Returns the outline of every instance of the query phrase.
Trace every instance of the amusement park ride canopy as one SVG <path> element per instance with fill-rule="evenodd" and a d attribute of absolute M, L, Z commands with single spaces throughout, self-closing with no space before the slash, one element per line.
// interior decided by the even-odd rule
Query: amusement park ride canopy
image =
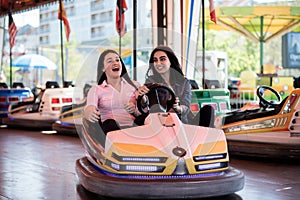
<path fill-rule="evenodd" d="M 9 12 L 9 11 L 14 14 L 15 13 L 17 13 L 27 11 L 31 9 L 34 9 L 38 7 L 44 6 L 51 3 L 57 2 L 60 0 L 0 0 L 0 17 L 7 16 Z"/>
<path fill-rule="evenodd" d="M 281 36 L 288 32 L 295 31 L 300 31 L 300 7 L 278 6 L 250 6 L 248 7 L 223 7 L 215 9 L 217 20 L 217 24 L 212 23 L 208 20 L 206 20 L 206 28 L 210 30 L 225 30 L 234 31 L 244 36 L 254 42 L 260 42 L 260 63 L 262 68 L 263 63 L 263 43 L 270 41 L 270 40 Z M 206 19 L 210 18 L 209 17 L 209 12 L 205 12 L 207 13 Z M 263 72 L 261 67 L 261 74 Z"/>

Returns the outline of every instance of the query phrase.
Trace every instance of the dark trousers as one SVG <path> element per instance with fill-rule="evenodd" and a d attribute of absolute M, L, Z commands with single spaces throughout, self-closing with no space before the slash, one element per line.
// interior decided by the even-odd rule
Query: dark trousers
<path fill-rule="evenodd" d="M 209 105 L 204 105 L 200 110 L 194 117 L 192 113 L 190 113 L 191 118 L 190 116 L 189 119 L 189 124 L 202 126 L 207 127 L 214 127 L 215 115 L 215 111 L 213 107 Z"/>
<path fill-rule="evenodd" d="M 100 126 L 101 126 L 104 133 L 106 134 L 111 131 L 123 129 L 121 128 L 129 128 L 127 127 L 121 127 L 118 122 L 112 119 L 108 119 L 101 123 L 100 121 Z M 134 122 L 133 126 L 139 126 L 144 124 L 144 121 L 147 116 L 148 115 L 141 115 L 135 118 Z"/>

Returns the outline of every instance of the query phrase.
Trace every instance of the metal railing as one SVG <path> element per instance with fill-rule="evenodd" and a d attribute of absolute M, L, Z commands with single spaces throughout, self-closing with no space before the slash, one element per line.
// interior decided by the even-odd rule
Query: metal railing
<path fill-rule="evenodd" d="M 256 93 L 256 89 L 250 89 L 248 90 L 231 90 L 230 93 L 230 100 L 231 108 L 234 109 L 238 109 L 242 107 L 249 102 L 254 103 L 258 103 L 259 101 L 259 100 Z"/>

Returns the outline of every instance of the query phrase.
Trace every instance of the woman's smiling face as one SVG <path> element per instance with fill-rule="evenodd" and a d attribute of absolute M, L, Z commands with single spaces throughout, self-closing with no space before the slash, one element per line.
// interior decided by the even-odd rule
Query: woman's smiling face
<path fill-rule="evenodd" d="M 114 78 L 120 77 L 122 72 L 122 65 L 120 59 L 118 55 L 114 53 L 108 53 L 104 58 L 104 66 L 103 71 L 105 72 L 107 77 Z"/>
<path fill-rule="evenodd" d="M 158 51 L 154 53 L 153 57 L 153 61 L 154 67 L 157 72 L 161 74 L 165 74 L 167 71 L 168 73 L 171 65 L 171 63 L 166 53 L 162 51 Z"/>

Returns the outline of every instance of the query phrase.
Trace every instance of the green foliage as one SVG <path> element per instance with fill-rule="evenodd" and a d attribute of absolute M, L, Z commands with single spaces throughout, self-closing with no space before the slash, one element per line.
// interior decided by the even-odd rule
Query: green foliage
<path fill-rule="evenodd" d="M 80 52 L 78 48 L 77 49 L 78 45 L 76 42 L 72 42 L 68 44 L 65 44 L 65 57 L 66 55 L 68 56 L 68 60 L 67 63 L 64 64 L 65 68 L 65 80 L 69 80 L 74 81 L 77 79 L 78 73 L 80 70 L 81 69 L 84 56 L 83 52 Z M 66 54 L 66 49 L 68 49 L 68 54 Z"/>
<path fill-rule="evenodd" d="M 226 31 L 221 32 L 211 31 L 206 31 L 206 37 L 205 44 L 206 50 L 214 50 L 223 51 L 227 52 L 228 56 L 228 71 L 229 75 L 235 76 L 239 76 L 240 72 L 246 70 L 252 70 L 259 73 L 260 69 L 259 62 L 260 62 L 259 53 L 259 44 L 251 41 L 242 36 L 235 33 L 226 32 Z M 200 42 L 198 49 L 201 50 L 201 44 Z"/>
<path fill-rule="evenodd" d="M 132 46 L 132 32 L 129 32 L 125 34 L 121 39 L 121 46 L 124 47 L 128 47 Z M 111 45 L 111 46 L 115 46 L 117 47 L 119 46 L 120 38 L 119 36 L 111 38 L 110 37 L 109 41 Z"/>
<path fill-rule="evenodd" d="M 65 42 L 63 47 L 64 71 L 64 80 L 67 81 L 76 81 L 78 74 L 79 71 L 82 66 L 83 59 L 86 53 L 86 52 L 82 51 L 83 47 L 81 49 L 77 42 L 73 41 L 69 41 L 71 42 Z M 54 78 L 58 81 L 62 81 L 62 74 L 61 47 L 62 46 L 58 45 L 57 46 L 48 48 L 46 47 L 40 49 L 41 53 L 50 59 L 57 64 L 58 68 L 56 74 L 56 78 Z"/>

